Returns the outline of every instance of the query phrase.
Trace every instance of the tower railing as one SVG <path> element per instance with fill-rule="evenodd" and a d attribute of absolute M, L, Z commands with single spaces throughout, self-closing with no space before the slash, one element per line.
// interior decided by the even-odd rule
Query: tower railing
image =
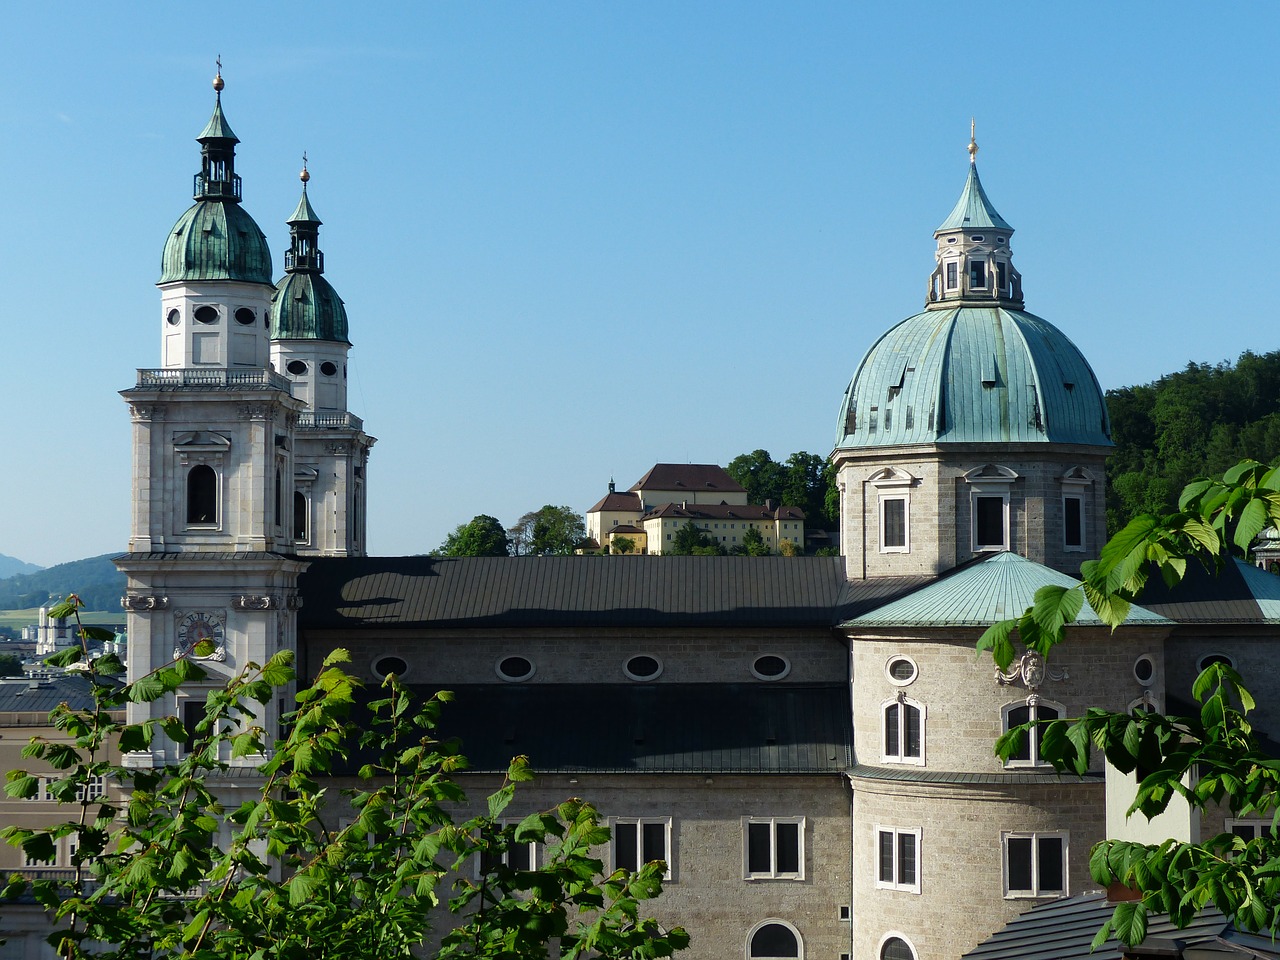
<path fill-rule="evenodd" d="M 237 174 L 233 174 L 231 181 L 209 179 L 202 173 L 198 173 L 194 176 L 193 187 L 195 199 L 222 198 L 240 201 L 242 197 L 242 178 Z"/>
<path fill-rule="evenodd" d="M 223 387 L 227 388 L 260 386 L 289 391 L 290 383 L 288 378 L 274 371 L 260 368 L 241 370 L 221 368 L 163 368 L 159 369 L 137 369 L 137 384 L 138 388 L 153 387 Z"/>
<path fill-rule="evenodd" d="M 363 428 L 363 422 L 361 418 L 348 412 L 326 414 L 306 413 L 300 415 L 297 422 L 297 430 L 352 429 L 359 430 Z"/>
<path fill-rule="evenodd" d="M 286 271 L 301 270 L 311 270 L 322 273 L 324 268 L 324 259 L 323 252 L 318 250 L 312 253 L 296 253 L 290 250 L 285 252 L 285 260 L 284 265 Z"/>

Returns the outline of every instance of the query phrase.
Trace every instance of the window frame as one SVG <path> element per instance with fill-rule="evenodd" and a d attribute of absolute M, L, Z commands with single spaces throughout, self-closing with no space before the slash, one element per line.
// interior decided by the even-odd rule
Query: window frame
<path fill-rule="evenodd" d="M 875 888 L 893 890 L 917 894 L 921 893 L 922 854 L 921 827 L 905 828 L 874 824 L 874 854 Z M 914 880 L 910 882 L 902 882 L 901 838 L 908 836 L 914 838 L 914 854 L 913 858 Z M 892 879 L 886 880 L 882 875 L 881 843 L 884 836 L 892 837 L 892 861 L 891 865 Z"/>
<path fill-rule="evenodd" d="M 970 548 L 974 554 L 1006 551 L 1012 549 L 1012 512 L 1011 505 L 1013 484 L 1020 479 L 1018 474 L 1009 468 L 996 464 L 987 464 L 967 472 L 963 478 L 970 488 L 969 509 Z M 998 544 L 992 543 L 978 543 L 978 500 L 982 498 L 1000 498 L 1002 502 L 1002 542 Z"/>
<path fill-rule="evenodd" d="M 745 816 L 741 818 L 742 838 L 742 873 L 744 881 L 772 880 L 805 881 L 806 845 L 805 841 L 806 817 L 769 817 Z M 769 824 L 770 845 L 768 855 L 770 869 L 766 871 L 754 871 L 750 870 L 751 834 L 750 826 L 759 824 Z M 798 870 L 793 872 L 778 870 L 779 825 L 795 826 L 797 842 L 796 859 Z"/>
<path fill-rule="evenodd" d="M 1063 719 L 1067 716 L 1065 706 L 1058 702 L 1035 696 L 1005 704 L 1001 709 L 1001 734 L 1007 733 L 1011 727 L 1010 716 L 1013 711 L 1025 707 L 1029 709 L 1028 722 L 1038 722 L 1043 719 Z M 1040 758 L 1040 741 L 1033 730 L 1026 740 L 1028 759 L 1009 759 L 1004 762 L 1004 768 L 1044 769 L 1052 766 Z M 1038 715 L 1043 707 L 1055 711 L 1055 716 L 1043 718 Z"/>
<path fill-rule="evenodd" d="M 1063 492 L 1061 500 L 1063 522 L 1062 527 L 1064 552 L 1085 552 L 1087 548 L 1086 539 L 1086 500 L 1082 491 L 1068 490 Z M 1072 544 L 1069 538 L 1072 528 L 1068 521 L 1068 501 L 1075 501 L 1078 505 L 1078 513 L 1075 532 L 1078 538 L 1078 543 Z"/>
<path fill-rule="evenodd" d="M 769 917 L 754 924 L 747 933 L 744 945 L 744 957 L 748 960 L 804 960 L 805 954 L 805 945 L 803 936 L 800 932 L 792 923 L 777 917 Z M 766 955 L 752 953 L 752 942 L 759 931 L 764 928 L 772 925 L 777 925 L 788 930 L 796 940 L 797 952 L 794 958 L 776 958 Z"/>
<path fill-rule="evenodd" d="M 608 817 L 608 824 L 610 831 L 610 861 L 613 869 L 636 870 L 653 859 L 645 859 L 644 848 L 644 826 L 659 825 L 663 827 L 663 840 L 665 856 L 660 858 L 668 865 L 662 880 L 675 882 L 674 819 L 670 815 L 660 817 Z M 635 868 L 621 864 L 618 854 L 619 843 L 616 828 L 619 824 L 635 826 Z"/>
<path fill-rule="evenodd" d="M 897 695 L 881 702 L 880 709 L 881 720 L 880 731 L 881 763 L 926 766 L 926 728 L 927 710 L 925 704 L 908 696 L 901 689 Z M 908 724 L 899 719 L 897 736 L 899 753 L 895 754 L 888 753 L 888 720 L 889 710 L 893 707 L 904 707 L 919 712 L 919 751 L 917 756 L 906 755 Z"/>
<path fill-rule="evenodd" d="M 184 481 L 184 525 L 186 529 L 207 530 L 215 530 L 220 528 L 221 520 L 221 493 L 222 479 L 220 471 L 210 463 L 196 462 L 188 467 Z M 206 472 L 212 479 L 211 489 L 204 489 L 203 482 L 200 490 L 195 492 L 199 494 L 202 500 L 206 497 L 212 498 L 209 504 L 213 516 L 211 520 L 192 520 L 196 505 L 193 493 L 193 478 L 206 476 Z"/>
<path fill-rule="evenodd" d="M 910 553 L 910 495 L 904 491 L 900 493 L 882 493 L 879 497 L 879 552 L 883 554 L 892 553 Z M 886 531 L 888 526 L 887 506 L 891 503 L 901 504 L 902 515 L 901 520 L 902 535 L 900 544 L 889 544 Z"/>
<path fill-rule="evenodd" d="M 1070 895 L 1069 862 L 1069 831 L 1003 831 L 1001 837 L 1004 899 L 1061 899 Z M 1039 851 L 1040 840 L 1057 839 L 1061 841 L 1062 889 L 1046 891 L 1040 881 Z M 1030 840 L 1031 859 L 1029 866 L 1032 882 L 1031 889 L 1013 889 L 1010 885 L 1010 840 L 1025 840 Z"/>
<path fill-rule="evenodd" d="M 514 833 L 511 843 L 496 861 L 490 860 L 485 856 L 479 855 L 475 858 L 475 878 L 479 879 L 493 870 L 497 862 L 510 869 L 519 871 L 521 870 L 534 871 L 539 868 L 540 854 L 540 844 L 536 841 L 521 842 L 514 840 Z M 511 866 L 510 857 L 514 846 L 528 846 L 529 866 Z M 500 831 L 516 827 L 523 821 L 518 818 L 501 818 L 496 823 Z"/>
<path fill-rule="evenodd" d="M 997 491 L 974 489 L 971 493 L 971 542 L 972 552 L 977 553 L 1006 551 L 1010 549 L 1010 498 L 1007 490 Z M 1000 501 L 1001 527 L 1002 531 L 1000 543 L 981 541 L 979 535 L 979 501 Z"/>
<path fill-rule="evenodd" d="M 877 960 L 883 960 L 884 951 L 889 941 L 896 939 L 904 943 L 911 952 L 913 958 L 918 958 L 919 954 L 913 943 L 906 935 L 894 929 L 883 934 L 880 939 L 876 949 L 876 955 Z"/>
<path fill-rule="evenodd" d="M 1271 832 L 1273 822 L 1271 818 L 1264 818 L 1253 817 L 1249 818 L 1227 818 L 1224 822 L 1224 832 L 1230 833 L 1247 841 L 1258 839 L 1260 835 Z M 1237 827 L 1253 830 L 1252 836 L 1245 836 L 1235 833 Z"/>

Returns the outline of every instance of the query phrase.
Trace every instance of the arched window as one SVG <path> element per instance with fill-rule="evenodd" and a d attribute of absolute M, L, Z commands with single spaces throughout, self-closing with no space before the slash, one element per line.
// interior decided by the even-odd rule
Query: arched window
<path fill-rule="evenodd" d="M 1021 725 L 1034 722 L 1040 722 L 1063 718 L 1065 714 L 1065 708 L 1060 704 L 1032 697 L 1026 701 L 1006 705 L 1002 710 L 1002 727 L 1004 732 Z M 1019 749 L 1006 760 L 1005 766 L 1038 766 L 1046 764 L 1041 758 L 1041 748 L 1043 741 L 1045 726 L 1041 724 L 1032 729 L 1024 739 Z"/>
<path fill-rule="evenodd" d="M 901 694 L 897 698 L 882 703 L 883 737 L 883 761 L 924 765 L 924 745 L 925 711 L 924 705 Z"/>
<path fill-rule="evenodd" d="M 212 525 L 217 523 L 217 477 L 215 471 L 207 464 L 198 464 L 189 471 L 187 479 L 187 523 L 191 525 Z"/>
<path fill-rule="evenodd" d="M 296 541 L 306 541 L 308 526 L 308 505 L 306 497 L 301 491 L 295 491 L 293 501 L 293 536 Z"/>
<path fill-rule="evenodd" d="M 748 960 L 803 960 L 803 944 L 798 932 L 791 924 L 778 920 L 769 920 L 757 925 L 751 932 L 748 939 Z"/>
<path fill-rule="evenodd" d="M 886 937 L 882 943 L 878 957 L 882 960 L 916 960 L 916 955 L 911 945 L 901 936 L 891 935 Z"/>

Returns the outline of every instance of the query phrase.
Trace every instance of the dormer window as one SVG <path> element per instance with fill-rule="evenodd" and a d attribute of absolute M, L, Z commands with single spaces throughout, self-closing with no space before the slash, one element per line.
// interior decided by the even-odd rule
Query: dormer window
<path fill-rule="evenodd" d="M 948 289 L 955 289 L 958 284 L 958 264 L 954 261 L 949 261 L 946 265 L 946 285 Z"/>
<path fill-rule="evenodd" d="M 953 237 L 949 237 L 947 242 L 950 244 L 954 244 L 957 242 L 957 238 Z"/>
<path fill-rule="evenodd" d="M 981 289 L 987 287 L 986 270 L 986 265 L 984 261 L 976 260 L 969 262 L 969 284 L 971 289 Z"/>
<path fill-rule="evenodd" d="M 973 242 L 984 242 L 984 235 L 974 235 L 969 238 Z"/>
<path fill-rule="evenodd" d="M 1006 264 L 1003 262 L 997 262 L 996 266 L 997 286 L 1002 292 L 1006 286 Z"/>

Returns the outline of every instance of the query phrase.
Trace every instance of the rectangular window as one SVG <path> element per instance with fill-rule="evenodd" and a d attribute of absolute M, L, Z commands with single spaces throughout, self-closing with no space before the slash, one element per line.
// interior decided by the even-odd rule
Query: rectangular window
<path fill-rule="evenodd" d="M 1084 547 L 1084 512 L 1083 497 L 1075 495 L 1066 495 L 1063 499 L 1064 527 L 1064 548 L 1068 551 L 1082 551 Z"/>
<path fill-rule="evenodd" d="M 923 708 L 919 705 L 904 699 L 886 703 L 883 708 L 884 748 L 883 761 L 923 764 Z"/>
<path fill-rule="evenodd" d="M 1271 819 L 1251 818 L 1249 819 L 1227 819 L 1225 827 L 1226 831 L 1247 841 L 1254 840 L 1271 832 Z"/>
<path fill-rule="evenodd" d="M 955 289 L 958 284 L 958 264 L 954 261 L 949 261 L 946 265 L 946 285 L 948 289 Z"/>
<path fill-rule="evenodd" d="M 1005 496 L 975 495 L 973 499 L 973 548 L 976 551 L 1008 549 L 1008 542 L 1006 520 L 1006 500 Z"/>
<path fill-rule="evenodd" d="M 986 270 L 986 265 L 984 261 L 976 260 L 969 262 L 969 284 L 971 289 L 981 289 L 987 287 Z"/>
<path fill-rule="evenodd" d="M 480 875 L 491 873 L 499 863 L 514 870 L 526 871 L 538 869 L 537 842 L 519 842 L 514 839 L 514 830 L 520 820 L 504 820 L 499 822 L 498 826 L 507 837 L 506 849 L 499 851 L 495 849 L 483 850 L 476 864 Z"/>
<path fill-rule="evenodd" d="M 1005 897 L 1050 897 L 1065 896 L 1067 892 L 1067 849 L 1068 835 L 1064 833 L 1021 833 L 1004 835 Z"/>
<path fill-rule="evenodd" d="M 75 797 L 77 802 L 92 801 L 102 798 L 105 794 L 105 784 L 104 777 L 100 775 L 91 775 L 85 783 L 80 784 L 77 788 Z"/>
<path fill-rule="evenodd" d="M 671 818 L 615 818 L 613 822 L 613 867 L 635 871 L 648 862 L 661 861 L 667 864 L 667 871 L 663 879 L 672 879 L 671 834 L 672 823 Z"/>
<path fill-rule="evenodd" d="M 804 879 L 804 818 L 744 818 L 744 878 L 749 879 Z"/>
<path fill-rule="evenodd" d="M 909 552 L 908 541 L 908 520 L 907 499 L 903 497 L 882 497 L 880 501 L 881 513 L 881 531 L 880 548 L 881 552 Z"/>
<path fill-rule="evenodd" d="M 877 887 L 903 890 L 920 893 L 920 876 L 921 858 L 919 829 L 906 830 L 895 828 L 876 826 L 877 842 Z"/>
<path fill-rule="evenodd" d="M 1003 261 L 996 264 L 997 274 L 997 285 L 1001 292 L 1004 292 L 1006 285 L 1006 265 Z"/>

